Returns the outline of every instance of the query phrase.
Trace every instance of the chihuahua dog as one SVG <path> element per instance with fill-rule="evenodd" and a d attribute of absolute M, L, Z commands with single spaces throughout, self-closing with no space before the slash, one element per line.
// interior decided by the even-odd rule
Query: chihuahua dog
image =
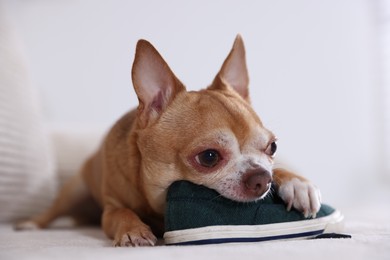
<path fill-rule="evenodd" d="M 244 44 L 242 38 L 238 35 L 230 52 L 210 86 L 200 91 L 186 91 L 185 87 L 174 74 L 155 48 L 145 40 L 138 41 L 132 71 L 132 80 L 139 102 L 138 108 L 125 114 L 110 130 L 98 151 L 86 161 L 80 172 L 69 180 L 63 187 L 53 205 L 45 212 L 16 226 L 17 229 L 45 228 L 59 216 L 68 215 L 80 220 L 98 218 L 106 235 L 113 240 L 114 246 L 150 246 L 156 243 L 156 236 L 161 236 L 164 231 L 164 212 L 167 189 L 176 180 L 186 180 L 216 190 L 224 197 L 241 202 L 255 201 L 265 198 L 273 182 L 278 193 L 285 202 L 288 211 L 293 207 L 303 213 L 306 217 L 315 216 L 320 207 L 320 194 L 317 188 L 304 178 L 284 169 L 278 168 L 273 169 L 273 159 L 277 147 L 275 135 L 265 127 L 251 106 L 248 88 L 249 81 L 246 63 Z"/>

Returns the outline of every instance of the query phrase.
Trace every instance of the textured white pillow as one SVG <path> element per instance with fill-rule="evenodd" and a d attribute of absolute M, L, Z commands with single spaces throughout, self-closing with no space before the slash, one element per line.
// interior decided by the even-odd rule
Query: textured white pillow
<path fill-rule="evenodd" d="M 48 137 L 44 131 L 42 119 L 34 90 L 31 88 L 23 56 L 20 50 L 19 42 L 2 14 L 0 9 L 0 222 L 13 221 L 28 217 L 41 211 L 51 203 L 57 189 L 57 181 L 55 177 L 54 164 L 48 143 Z"/>

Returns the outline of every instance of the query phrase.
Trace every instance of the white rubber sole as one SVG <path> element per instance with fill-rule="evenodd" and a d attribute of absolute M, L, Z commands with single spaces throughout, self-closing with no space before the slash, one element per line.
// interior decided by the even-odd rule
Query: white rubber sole
<path fill-rule="evenodd" d="M 237 225 L 211 226 L 182 230 L 165 232 L 164 237 L 165 244 L 170 245 L 196 245 L 209 244 L 232 243 L 242 243 L 266 241 L 311 238 L 324 233 L 342 232 L 344 216 L 337 210 L 327 216 L 314 219 L 272 224 L 260 225 Z"/>

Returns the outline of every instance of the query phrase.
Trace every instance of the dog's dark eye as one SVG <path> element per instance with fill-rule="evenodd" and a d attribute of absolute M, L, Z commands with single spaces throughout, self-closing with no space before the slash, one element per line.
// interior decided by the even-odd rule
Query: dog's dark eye
<path fill-rule="evenodd" d="M 195 158 L 197 162 L 198 163 L 203 166 L 209 168 L 211 168 L 217 165 L 221 158 L 220 155 L 217 150 L 208 149 L 198 154 Z"/>
<path fill-rule="evenodd" d="M 270 143 L 266 150 L 266 154 L 268 154 L 270 156 L 274 156 L 275 152 L 276 154 L 277 146 L 276 141 L 275 141 L 271 143 Z"/>

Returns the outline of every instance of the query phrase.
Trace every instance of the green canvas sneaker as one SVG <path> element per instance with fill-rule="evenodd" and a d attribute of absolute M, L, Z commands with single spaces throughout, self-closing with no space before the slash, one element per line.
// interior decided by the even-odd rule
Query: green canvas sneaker
<path fill-rule="evenodd" d="M 209 244 L 255 242 L 286 239 L 311 238 L 326 233 L 339 232 L 342 227 L 343 215 L 332 207 L 322 204 L 316 218 L 305 218 L 302 213 L 295 210 L 287 211 L 284 203 L 276 193 L 270 193 L 265 199 L 255 202 L 247 203 L 237 202 L 224 198 L 214 190 L 185 181 L 179 181 L 172 184 L 168 190 L 165 220 L 165 230 L 164 239 L 166 245 L 192 245 Z"/>

